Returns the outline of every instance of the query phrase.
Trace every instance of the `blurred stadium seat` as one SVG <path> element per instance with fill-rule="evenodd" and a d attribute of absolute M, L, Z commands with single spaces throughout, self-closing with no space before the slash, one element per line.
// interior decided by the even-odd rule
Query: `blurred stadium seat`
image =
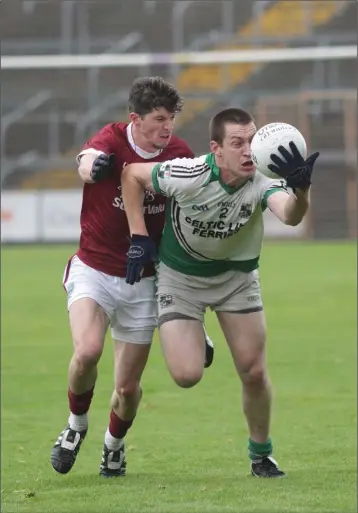
<path fill-rule="evenodd" d="M 315 28 L 327 23 L 338 13 L 344 9 L 346 2 L 318 1 L 310 2 L 309 10 L 310 18 L 310 24 L 307 23 L 307 2 L 278 1 L 262 12 L 261 16 L 249 20 L 247 24 L 237 30 L 238 38 L 253 37 L 258 33 L 262 37 L 275 37 L 279 34 L 282 42 L 275 46 L 281 46 L 288 45 L 292 37 L 302 36 L 307 33 L 309 28 Z M 264 66 L 255 63 L 245 63 L 245 64 L 194 66 L 188 67 L 178 78 L 178 85 L 183 94 L 197 90 L 209 91 L 213 93 L 219 91 L 223 93 L 235 87 L 243 86 L 250 76 Z M 276 83 L 271 85 L 273 89 L 282 88 L 282 78 L 289 75 L 292 81 L 298 86 L 307 72 L 305 68 L 313 66 L 309 63 L 294 63 L 289 74 L 285 66 L 281 65 L 281 69 L 275 76 Z M 202 111 L 215 104 L 216 98 L 205 101 L 192 100 L 187 103 L 187 108 L 179 120 L 179 127 L 192 120 Z M 233 49 L 240 50 L 248 48 L 248 45 L 229 45 L 219 47 L 216 49 Z M 265 73 L 261 78 L 261 83 L 266 83 Z"/>

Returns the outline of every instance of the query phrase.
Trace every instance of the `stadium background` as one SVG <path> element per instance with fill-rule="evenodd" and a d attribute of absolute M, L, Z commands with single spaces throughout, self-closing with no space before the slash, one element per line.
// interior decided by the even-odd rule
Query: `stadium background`
<path fill-rule="evenodd" d="M 170 382 L 156 344 L 146 374 L 143 408 L 130 439 L 130 469 L 133 475 L 121 490 L 122 511 L 236 511 L 238 492 L 243 511 L 355 511 L 355 361 L 356 274 L 354 248 L 357 226 L 357 161 L 356 60 L 352 58 L 270 63 L 183 65 L 177 63 L 113 68 L 61 69 L 10 69 L 3 65 L 1 80 L 2 94 L 1 146 L 2 174 L 1 236 L 2 244 L 2 431 L 3 511 L 105 511 L 118 511 L 118 492 L 95 479 L 108 410 L 108 398 L 112 376 L 110 351 L 105 352 L 92 420 L 92 441 L 97 448 L 85 447 L 73 475 L 58 480 L 48 465 L 48 452 L 66 415 L 66 365 L 71 352 L 61 281 L 62 269 L 76 246 L 40 245 L 7 247 L 10 242 L 76 242 L 79 232 L 80 185 L 73 157 L 89 135 L 108 122 L 127 119 L 126 100 L 132 80 L 139 75 L 160 75 L 175 82 L 185 99 L 185 110 L 176 123 L 176 133 L 186 139 L 198 155 L 208 150 L 208 119 L 219 109 L 236 104 L 253 112 L 259 125 L 278 120 L 294 124 L 303 132 L 312 151 L 321 151 L 312 191 L 312 208 L 303 226 L 296 230 L 282 230 L 268 219 L 268 237 L 276 240 L 265 242 L 262 279 L 272 343 L 269 355 L 271 372 L 277 389 L 275 436 L 280 440 L 282 464 L 293 476 L 289 485 L 280 484 L 274 497 L 266 484 L 259 487 L 246 479 L 246 434 L 244 420 L 232 406 L 237 382 L 214 317 L 209 316 L 208 323 L 218 343 L 216 363 L 202 386 L 186 394 Z M 208 1 L 120 0 L 66 1 L 4 0 L 0 6 L 0 27 L 3 57 L 149 53 L 227 50 L 300 48 L 357 45 L 357 1 Z M 215 439 L 226 440 L 222 447 L 211 447 Z M 221 410 L 225 410 L 225 422 L 217 421 Z M 275 239 L 294 236 L 295 243 Z"/>

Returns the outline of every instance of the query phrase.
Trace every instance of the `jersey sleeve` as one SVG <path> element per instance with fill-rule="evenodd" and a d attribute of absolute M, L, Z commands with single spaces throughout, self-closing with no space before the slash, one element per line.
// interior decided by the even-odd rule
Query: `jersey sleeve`
<path fill-rule="evenodd" d="M 289 194 L 286 183 L 285 179 L 270 179 L 265 177 L 265 178 L 262 182 L 260 190 L 261 198 L 261 202 L 262 210 L 265 210 L 267 207 L 267 201 L 269 197 L 277 192 L 283 192 Z"/>
<path fill-rule="evenodd" d="M 84 145 L 82 149 L 76 158 L 77 163 L 78 165 L 82 156 L 86 154 L 100 155 L 100 154 L 104 153 L 108 154 L 115 153 L 118 142 L 116 139 L 113 129 L 111 125 L 106 125 L 106 126 L 93 135 Z"/>
<path fill-rule="evenodd" d="M 169 197 L 174 196 L 190 194 L 194 191 L 203 186 L 208 180 L 210 173 L 204 160 L 200 158 L 193 159 L 189 158 L 179 158 L 156 164 L 152 172 L 152 181 L 155 192 Z"/>

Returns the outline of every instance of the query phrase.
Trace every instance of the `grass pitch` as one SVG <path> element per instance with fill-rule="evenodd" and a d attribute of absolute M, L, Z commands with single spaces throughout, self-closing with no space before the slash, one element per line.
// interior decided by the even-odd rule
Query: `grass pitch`
<path fill-rule="evenodd" d="M 265 245 L 262 257 L 261 278 L 269 328 L 268 337 L 269 368 L 274 387 L 274 405 L 272 429 L 274 455 L 287 474 L 287 479 L 267 481 L 250 478 L 247 451 L 247 432 L 241 409 L 240 384 L 215 318 L 211 313 L 207 318 L 208 331 L 216 343 L 216 360 L 195 389 L 183 390 L 171 382 L 156 340 L 144 378 L 144 396 L 136 421 L 127 438 L 128 475 L 124 478 L 103 481 L 98 475 L 104 433 L 108 423 L 110 394 L 112 389 L 112 351 L 109 339 L 100 367 L 100 375 L 90 415 L 90 429 L 75 466 L 69 475 L 63 476 L 54 473 L 49 461 L 51 447 L 67 421 L 67 366 L 72 352 L 64 295 L 61 283 L 63 269 L 74 247 L 24 247 L 4 248 L 2 256 L 2 512 L 132 513 L 313 512 L 352 513 L 357 511 L 356 498 L 356 257 L 354 244 L 321 244 L 271 243 Z"/>

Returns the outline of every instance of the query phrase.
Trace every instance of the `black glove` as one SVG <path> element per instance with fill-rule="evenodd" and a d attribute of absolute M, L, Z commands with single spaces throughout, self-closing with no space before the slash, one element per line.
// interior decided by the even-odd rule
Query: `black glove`
<path fill-rule="evenodd" d="M 114 163 L 115 159 L 115 154 L 113 153 L 108 155 L 103 153 L 97 157 L 94 161 L 92 167 L 90 176 L 93 182 L 99 182 L 108 177 L 113 170 Z"/>
<path fill-rule="evenodd" d="M 311 184 L 311 178 L 314 164 L 319 155 L 319 151 L 311 155 L 305 160 L 299 152 L 294 142 L 291 141 L 289 144 L 292 154 L 283 146 L 279 146 L 278 150 L 281 154 L 284 160 L 275 154 L 271 154 L 270 157 L 274 165 L 268 165 L 268 169 L 285 179 L 288 187 L 292 188 L 293 190 L 297 189 L 306 190 Z"/>
<path fill-rule="evenodd" d="M 144 266 L 157 260 L 157 249 L 155 243 L 149 236 L 143 235 L 137 235 L 133 234 L 130 247 L 127 254 L 127 265 L 126 282 L 132 285 L 141 280 L 142 272 Z"/>

